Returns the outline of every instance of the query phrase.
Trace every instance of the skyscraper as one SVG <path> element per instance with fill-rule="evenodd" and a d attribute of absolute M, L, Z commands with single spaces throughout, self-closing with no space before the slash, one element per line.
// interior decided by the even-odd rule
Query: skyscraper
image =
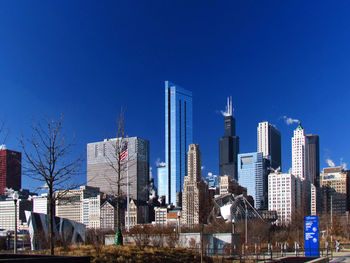
<path fill-rule="evenodd" d="M 319 153 L 319 136 L 317 135 L 313 135 L 309 134 L 311 135 L 306 135 L 307 147 L 307 153 L 308 167 L 307 165 L 308 170 L 307 173 L 310 177 L 311 182 L 317 187 L 319 187 L 320 168 Z"/>
<path fill-rule="evenodd" d="M 182 206 L 182 218 L 181 223 L 185 225 L 195 225 L 200 223 L 204 223 L 205 211 L 206 197 L 206 185 L 202 179 L 201 172 L 201 155 L 199 145 L 193 144 L 189 145 L 188 158 L 188 173 L 184 178 Z"/>
<path fill-rule="evenodd" d="M 239 137 L 235 135 L 235 119 L 232 115 L 232 99 L 228 98 L 227 103 L 226 111 L 224 112 L 225 124 L 225 135 L 219 139 L 219 172 L 220 176 L 229 175 L 232 179 L 238 180 L 237 167 L 237 157 L 239 150 Z"/>
<path fill-rule="evenodd" d="M 142 201 L 148 201 L 149 163 L 149 141 L 136 137 L 130 137 L 128 138 L 123 138 L 123 142 L 127 142 L 128 151 L 128 157 L 122 161 L 120 170 L 121 172 L 121 191 L 124 196 L 127 194 L 127 181 L 129 181 L 129 192 L 130 198 Z M 117 158 L 115 154 L 116 148 L 121 142 L 121 138 L 114 138 L 110 139 L 105 139 L 104 141 L 87 144 L 87 186 L 99 187 L 102 192 L 107 194 L 116 195 L 118 186 L 117 175 Z"/>
<path fill-rule="evenodd" d="M 259 122 L 257 129 L 257 152 L 263 152 L 263 157 L 270 160 L 270 164 L 272 168 L 277 169 L 279 166 L 281 169 L 281 135 L 277 128 L 268 122 Z"/>
<path fill-rule="evenodd" d="M 159 164 L 158 163 L 156 169 L 157 167 L 158 191 L 158 196 L 160 197 L 165 196 L 165 200 L 168 200 L 168 194 L 169 196 L 168 189 L 168 183 L 167 168 L 164 162 Z"/>
<path fill-rule="evenodd" d="M 6 149 L 6 145 L 1 145 L 0 148 L 0 195 L 3 195 L 5 192 L 5 188 L 11 188 L 17 191 L 21 189 L 21 154 L 22 153 Z"/>
<path fill-rule="evenodd" d="M 309 179 L 307 173 L 308 169 L 307 168 L 308 163 L 307 156 L 307 145 L 305 131 L 301 125 L 301 123 L 300 122 L 298 126 L 294 131 L 294 135 L 292 139 L 292 174 L 298 177 L 302 180 Z"/>
<path fill-rule="evenodd" d="M 262 152 L 254 152 L 250 153 L 238 154 L 238 183 L 242 186 L 247 188 L 247 194 L 253 196 L 255 203 L 255 207 L 258 209 L 267 209 L 267 198 L 266 194 L 267 190 L 267 171 L 264 160 Z"/>
<path fill-rule="evenodd" d="M 324 168 L 323 172 L 320 176 L 320 185 L 323 191 L 323 207 L 325 212 L 330 212 L 331 210 L 336 213 L 342 214 L 349 210 L 350 206 L 349 194 L 350 188 L 350 182 L 349 184 L 350 176 L 350 172 L 345 170 L 341 167 L 334 167 Z"/>
<path fill-rule="evenodd" d="M 166 158 L 165 156 L 167 170 L 168 184 L 168 198 L 167 202 L 172 203 L 179 207 L 181 207 L 182 196 L 181 196 L 184 178 L 187 173 L 187 155 L 186 153 L 189 145 L 192 144 L 192 92 L 187 91 L 166 80 L 165 85 L 165 140 L 166 152 L 165 150 Z"/>
<path fill-rule="evenodd" d="M 291 174 L 284 174 L 279 172 L 269 174 L 268 179 L 268 210 L 273 211 L 277 211 L 278 219 L 277 224 L 288 224 L 291 220 L 297 209 L 301 209 L 298 204 L 300 197 L 299 186 L 300 182 L 299 178 Z"/>

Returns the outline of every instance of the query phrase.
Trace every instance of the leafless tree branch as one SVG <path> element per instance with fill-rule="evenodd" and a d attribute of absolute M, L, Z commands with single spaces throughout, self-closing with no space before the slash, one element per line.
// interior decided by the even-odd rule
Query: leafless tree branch
<path fill-rule="evenodd" d="M 61 115 L 58 121 L 47 119 L 37 122 L 33 121 L 31 138 L 25 139 L 23 134 L 20 139 L 20 143 L 24 157 L 23 171 L 25 175 L 35 180 L 46 183 L 48 189 L 49 225 L 49 237 L 51 254 L 54 254 L 53 219 L 54 217 L 53 210 L 56 200 L 63 197 L 68 191 L 77 187 L 78 185 L 71 182 L 73 177 L 77 176 L 80 172 L 82 160 L 81 157 L 71 159 L 71 152 L 73 145 L 74 147 L 73 140 L 66 143 L 65 136 L 62 131 L 63 127 L 63 116 Z M 55 195 L 55 191 L 60 191 L 60 193 Z"/>

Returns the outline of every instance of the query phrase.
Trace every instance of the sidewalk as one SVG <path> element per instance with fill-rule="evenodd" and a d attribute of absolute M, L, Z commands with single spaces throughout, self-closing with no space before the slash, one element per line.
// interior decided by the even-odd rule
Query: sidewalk
<path fill-rule="evenodd" d="M 350 263 L 350 252 L 349 250 L 345 250 L 347 251 L 335 252 L 333 254 L 333 259 L 329 262 L 337 262 Z"/>

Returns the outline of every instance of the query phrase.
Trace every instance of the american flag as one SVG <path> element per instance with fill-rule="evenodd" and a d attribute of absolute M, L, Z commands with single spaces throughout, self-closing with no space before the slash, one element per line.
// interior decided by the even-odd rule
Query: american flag
<path fill-rule="evenodd" d="M 120 159 L 122 161 L 126 159 L 128 154 L 128 146 L 127 142 L 124 142 L 123 146 L 121 150 Z"/>

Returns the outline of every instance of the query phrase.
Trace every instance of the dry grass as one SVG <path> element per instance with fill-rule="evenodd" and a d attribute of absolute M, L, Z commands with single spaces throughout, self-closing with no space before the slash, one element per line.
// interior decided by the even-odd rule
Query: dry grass
<path fill-rule="evenodd" d="M 98 249 L 94 246 L 88 245 L 83 246 L 72 246 L 67 249 L 62 247 L 55 248 L 55 254 L 58 255 L 81 256 L 91 256 L 91 263 L 132 262 L 148 262 L 153 263 L 170 262 L 168 263 L 177 262 L 200 262 L 200 255 L 189 249 L 181 248 L 157 247 L 147 247 L 141 248 L 133 245 L 119 246 L 102 246 Z M 205 258 L 205 262 L 213 262 L 211 258 Z M 50 251 L 40 251 L 44 254 L 48 253 Z"/>

